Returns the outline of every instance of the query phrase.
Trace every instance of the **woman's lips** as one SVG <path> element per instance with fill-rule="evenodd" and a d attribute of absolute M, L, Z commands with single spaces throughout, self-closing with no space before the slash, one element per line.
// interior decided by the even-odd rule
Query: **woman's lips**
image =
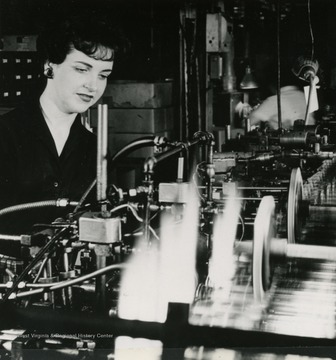
<path fill-rule="evenodd" d="M 93 98 L 94 97 L 89 95 L 83 94 L 77 94 L 80 98 L 82 101 L 87 102 L 91 102 L 91 101 Z"/>

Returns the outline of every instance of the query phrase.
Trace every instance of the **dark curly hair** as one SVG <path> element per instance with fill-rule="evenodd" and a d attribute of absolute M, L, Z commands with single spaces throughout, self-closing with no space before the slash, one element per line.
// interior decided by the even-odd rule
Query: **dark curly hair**
<path fill-rule="evenodd" d="M 41 65 L 47 62 L 58 64 L 62 63 L 65 59 L 67 55 L 73 49 L 79 50 L 87 55 L 99 60 L 105 60 L 109 61 L 113 60 L 115 52 L 119 49 L 121 42 L 121 35 L 116 28 L 114 28 L 107 18 L 101 15 L 96 15 L 92 14 L 83 14 L 75 16 L 61 22 L 52 24 L 41 33 L 37 40 L 37 50 L 40 59 Z"/>

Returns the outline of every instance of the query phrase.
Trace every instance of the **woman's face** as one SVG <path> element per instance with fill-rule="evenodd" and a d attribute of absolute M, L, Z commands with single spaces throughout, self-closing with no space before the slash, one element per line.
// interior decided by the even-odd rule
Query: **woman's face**
<path fill-rule="evenodd" d="M 53 79 L 49 79 L 47 86 L 48 93 L 52 100 L 60 111 L 67 114 L 85 112 L 91 106 L 97 102 L 102 95 L 106 87 L 108 75 L 112 72 L 113 61 L 99 60 L 89 56 L 80 51 L 73 49 L 66 57 L 63 63 L 59 64 L 50 63 L 54 74 Z M 109 50 L 106 58 L 110 58 L 113 50 Z"/>

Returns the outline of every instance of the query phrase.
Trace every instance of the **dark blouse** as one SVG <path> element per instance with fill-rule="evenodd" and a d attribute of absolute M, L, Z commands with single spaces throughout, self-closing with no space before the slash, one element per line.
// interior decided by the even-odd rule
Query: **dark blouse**
<path fill-rule="evenodd" d="M 96 175 L 96 163 L 97 143 L 96 136 L 90 132 L 81 124 L 80 116 L 77 116 L 71 128 L 70 133 L 61 155 L 58 156 L 54 141 L 40 109 L 38 101 L 28 106 L 22 106 L 8 113 L 0 118 L 0 208 L 8 207 L 13 205 L 44 200 L 52 200 L 60 198 L 68 198 L 72 200 L 79 200 Z M 45 222 L 54 220 L 54 216 L 60 215 L 53 209 L 45 209 L 37 211 L 18 212 L 15 217 L 6 215 L 0 218 L 0 232 L 7 230 L 16 233 L 22 233 L 31 225 L 38 222 Z"/>

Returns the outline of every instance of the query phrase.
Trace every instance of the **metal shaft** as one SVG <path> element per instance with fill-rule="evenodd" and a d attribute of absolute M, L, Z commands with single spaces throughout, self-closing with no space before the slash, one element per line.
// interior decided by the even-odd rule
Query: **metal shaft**
<path fill-rule="evenodd" d="M 106 200 L 107 180 L 107 164 L 108 142 L 108 105 L 104 104 L 98 104 L 98 116 L 97 139 L 97 197 L 97 201 L 102 201 Z"/>
<path fill-rule="evenodd" d="M 286 239 L 272 239 L 270 249 L 270 254 L 278 256 L 284 256 L 288 258 L 313 259 L 311 260 L 323 260 L 336 261 L 336 248 L 329 246 L 312 245 L 298 244 L 288 244 Z M 252 254 L 253 243 L 252 239 L 247 241 L 237 242 L 235 245 L 235 252 L 238 253 L 242 252 Z"/>

